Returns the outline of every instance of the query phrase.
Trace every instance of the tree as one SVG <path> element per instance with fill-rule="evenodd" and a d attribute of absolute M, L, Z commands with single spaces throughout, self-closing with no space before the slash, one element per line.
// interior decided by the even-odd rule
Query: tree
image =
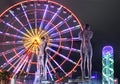
<path fill-rule="evenodd" d="M 4 84 L 9 81 L 10 77 L 10 73 L 6 70 L 0 70 L 0 76 L 1 84 Z"/>

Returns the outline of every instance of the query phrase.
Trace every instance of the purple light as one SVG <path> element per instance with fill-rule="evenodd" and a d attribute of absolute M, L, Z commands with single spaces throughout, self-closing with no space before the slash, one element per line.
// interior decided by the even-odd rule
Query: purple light
<path fill-rule="evenodd" d="M 97 77 L 95 76 L 90 77 L 93 79 L 97 79 Z"/>
<path fill-rule="evenodd" d="M 113 52 L 113 48 L 110 46 L 105 46 L 102 51 L 103 56 L 110 55 L 112 56 Z"/>
<path fill-rule="evenodd" d="M 77 25 L 63 30 L 59 32 L 62 34 L 65 34 L 71 31 L 72 30 L 73 31 L 80 28 L 80 25 Z M 58 33 L 54 33 L 49 36 L 52 37 L 52 38 L 58 36 L 60 34 Z"/>

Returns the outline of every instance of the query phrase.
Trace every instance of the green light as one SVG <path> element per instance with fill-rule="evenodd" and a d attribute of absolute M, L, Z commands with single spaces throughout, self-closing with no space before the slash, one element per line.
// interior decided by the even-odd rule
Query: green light
<path fill-rule="evenodd" d="M 113 52 L 113 48 L 110 46 L 105 46 L 102 51 L 102 56 L 103 54 L 102 61 L 102 84 L 114 84 L 114 65 Z"/>

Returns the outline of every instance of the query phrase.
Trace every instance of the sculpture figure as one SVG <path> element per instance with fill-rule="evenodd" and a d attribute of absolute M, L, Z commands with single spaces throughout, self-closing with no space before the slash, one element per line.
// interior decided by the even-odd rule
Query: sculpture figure
<path fill-rule="evenodd" d="M 81 50 L 80 55 L 82 58 L 81 64 L 80 68 L 81 66 L 82 80 L 86 79 L 85 78 L 87 73 L 88 80 L 89 79 L 91 79 L 92 63 L 92 61 L 93 51 L 92 46 L 90 41 L 93 36 L 93 32 L 90 30 L 90 26 L 87 24 L 86 24 L 83 29 L 84 30 L 80 31 L 79 35 L 77 36 L 79 36 L 79 40 L 81 40 L 81 44 L 80 49 Z"/>
<path fill-rule="evenodd" d="M 39 50 L 37 60 L 38 64 L 37 62 L 37 71 L 35 73 L 35 77 L 34 84 L 41 84 L 42 79 L 43 80 L 47 80 L 47 64 L 48 56 L 46 54 L 47 46 L 47 42 L 46 38 L 42 37 L 44 38 L 41 38 L 41 42 L 42 42 L 39 47 Z"/>

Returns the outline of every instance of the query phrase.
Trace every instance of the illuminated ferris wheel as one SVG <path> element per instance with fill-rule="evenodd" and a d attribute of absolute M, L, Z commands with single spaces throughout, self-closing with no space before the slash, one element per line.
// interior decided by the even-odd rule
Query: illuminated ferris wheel
<path fill-rule="evenodd" d="M 49 59 L 47 63 L 47 73 L 51 79 L 53 79 L 57 81 L 61 80 L 65 77 L 69 76 L 78 66 L 80 63 L 81 57 L 80 59 L 79 52 L 80 52 L 78 44 L 76 44 L 76 41 L 79 40 L 78 37 L 78 32 L 83 29 L 82 28 L 81 24 L 75 15 L 68 9 L 62 5 L 59 4 L 53 1 L 40 0 L 40 1 L 35 0 L 33 1 L 23 1 L 12 6 L 3 12 L 0 16 L 0 59 L 2 60 L 0 64 L 1 65 L 0 67 L 16 74 L 20 71 L 22 70 L 26 72 L 33 76 L 37 68 L 37 54 L 39 51 L 38 46 L 41 45 L 41 38 L 44 37 L 48 39 L 47 48 L 48 46 L 48 59 Z M 58 76 L 55 79 L 53 76 L 53 74 Z M 37 46 L 34 42 L 36 41 L 38 45 Z M 57 74 L 60 72 L 62 74 Z"/>

